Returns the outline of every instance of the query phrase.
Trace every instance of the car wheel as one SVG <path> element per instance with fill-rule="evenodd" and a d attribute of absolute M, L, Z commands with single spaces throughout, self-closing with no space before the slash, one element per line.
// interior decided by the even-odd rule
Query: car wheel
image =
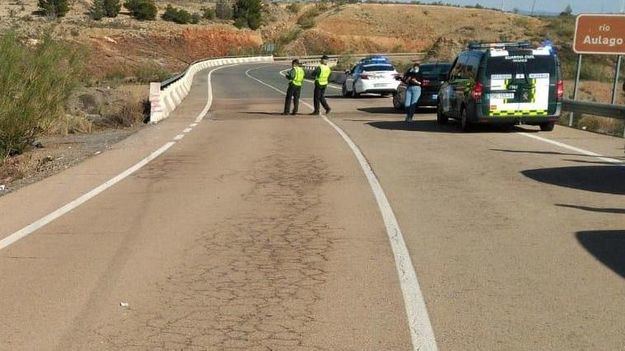
<path fill-rule="evenodd" d="M 552 122 L 541 123 L 540 126 L 541 131 L 544 131 L 548 132 L 553 131 L 555 126 L 555 122 L 552 121 Z"/>
<path fill-rule="evenodd" d="M 470 131 L 471 125 L 470 121 L 468 119 L 468 115 L 466 107 L 461 110 L 460 126 L 461 130 L 465 132 L 466 132 Z"/>
<path fill-rule="evenodd" d="M 444 113 L 442 107 L 442 106 L 439 101 L 439 103 L 437 105 L 437 123 L 440 125 L 444 125 L 448 123 L 448 118 Z"/>
<path fill-rule="evenodd" d="M 348 91 L 347 88 L 346 84 L 344 83 L 343 82 L 342 89 L 342 96 L 345 97 L 351 97 L 352 93 L 353 92 Z"/>

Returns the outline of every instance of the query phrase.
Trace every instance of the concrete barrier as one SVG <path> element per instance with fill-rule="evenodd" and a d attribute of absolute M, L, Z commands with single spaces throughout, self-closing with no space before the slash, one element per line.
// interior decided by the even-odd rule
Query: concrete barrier
<path fill-rule="evenodd" d="M 274 61 L 273 56 L 262 56 L 259 57 L 225 58 L 209 59 L 196 62 L 190 65 L 185 72 L 173 78 L 163 82 L 155 82 L 150 84 L 150 94 L 149 96 L 151 108 L 150 117 L 150 123 L 156 123 L 168 117 L 187 96 L 191 88 L 195 74 L 211 67 L 220 66 L 229 64 L 250 63 L 270 63 Z"/>

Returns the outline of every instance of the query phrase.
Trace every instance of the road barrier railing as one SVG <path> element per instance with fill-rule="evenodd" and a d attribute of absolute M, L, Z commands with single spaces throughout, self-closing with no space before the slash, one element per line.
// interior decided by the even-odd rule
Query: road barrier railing
<path fill-rule="evenodd" d="M 273 62 L 273 56 L 259 56 L 255 57 L 223 57 L 197 61 L 190 64 L 185 71 L 162 82 L 154 82 L 150 84 L 150 93 L 149 98 L 151 107 L 150 118 L 150 123 L 156 123 L 168 117 L 180 104 L 188 94 L 191 88 L 195 74 L 203 70 L 213 67 L 231 64 L 244 63 L 261 63 L 265 62 L 269 63 Z"/>
<path fill-rule="evenodd" d="M 569 126 L 573 127 L 574 115 L 584 114 L 611 118 L 621 120 L 625 120 L 625 105 L 616 105 L 592 102 L 576 101 L 565 99 L 563 103 L 563 110 L 573 113 L 572 114 L 569 120 Z M 623 133 L 623 137 L 625 137 L 625 127 Z"/>

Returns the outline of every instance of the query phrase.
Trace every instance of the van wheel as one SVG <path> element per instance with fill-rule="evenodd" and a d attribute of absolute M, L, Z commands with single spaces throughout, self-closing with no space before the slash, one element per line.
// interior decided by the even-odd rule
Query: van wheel
<path fill-rule="evenodd" d="M 555 122 L 547 122 L 545 123 L 541 123 L 540 126 L 541 131 L 547 131 L 545 132 L 553 131 L 555 126 Z"/>
<path fill-rule="evenodd" d="M 348 91 L 345 83 L 343 83 L 342 88 L 342 96 L 345 97 L 350 97 L 352 96 L 352 92 Z"/>
<path fill-rule="evenodd" d="M 448 123 L 448 118 L 444 113 L 441 104 L 439 104 L 441 103 L 437 104 L 437 123 L 440 125 L 444 125 Z"/>
<path fill-rule="evenodd" d="M 465 132 L 466 132 L 470 131 L 471 127 L 471 124 L 469 120 L 468 119 L 467 109 L 465 108 L 464 107 L 461 111 L 460 126 L 461 130 Z"/>

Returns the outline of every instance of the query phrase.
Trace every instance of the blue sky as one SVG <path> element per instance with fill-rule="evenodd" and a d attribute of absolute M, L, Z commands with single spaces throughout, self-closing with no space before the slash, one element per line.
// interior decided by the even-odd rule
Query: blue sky
<path fill-rule="evenodd" d="M 588 12 L 607 12 L 620 12 L 621 8 L 622 0 L 536 0 L 536 11 L 553 12 L 561 12 L 570 3 L 575 13 Z M 500 8 L 503 0 L 443 0 L 443 2 L 464 5 L 474 5 L 477 3 L 487 7 Z M 504 0 L 504 7 L 507 11 L 516 8 L 525 11 L 531 10 L 533 0 Z M 424 2 L 434 2 L 426 0 Z"/>

